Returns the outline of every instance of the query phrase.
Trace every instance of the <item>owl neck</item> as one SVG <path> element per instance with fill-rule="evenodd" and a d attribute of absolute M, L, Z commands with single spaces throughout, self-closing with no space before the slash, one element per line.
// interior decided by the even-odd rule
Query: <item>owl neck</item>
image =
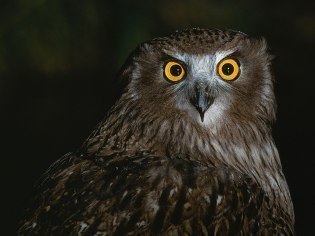
<path fill-rule="evenodd" d="M 219 125 L 215 124 L 203 129 L 193 123 L 189 124 L 181 124 L 184 128 L 182 132 L 176 133 L 176 130 L 180 130 L 180 123 L 179 127 L 173 126 L 176 134 L 171 134 L 177 139 L 166 140 L 167 130 L 163 136 L 163 140 L 169 141 L 168 147 L 172 147 L 174 154 L 179 153 L 189 153 L 185 156 L 193 157 L 197 160 L 208 165 L 221 166 L 225 166 L 246 174 L 262 186 L 271 201 L 278 205 L 283 209 L 294 219 L 293 207 L 288 186 L 283 173 L 278 151 L 273 140 L 270 126 L 263 121 L 257 119 L 246 122 L 239 122 L 239 120 L 229 120 L 226 122 L 222 121 Z M 181 151 L 175 147 L 180 147 L 182 142 L 189 151 Z M 160 127 L 171 127 L 167 124 Z"/>
<path fill-rule="evenodd" d="M 106 161 L 106 157 L 118 154 L 117 158 L 133 155 L 140 152 L 149 153 L 155 155 L 167 156 L 171 158 L 187 158 L 211 166 L 225 166 L 244 173 L 253 179 L 262 186 L 269 198 L 277 204 L 282 204 L 281 208 L 286 209 L 293 219 L 293 208 L 288 187 L 282 169 L 278 153 L 271 135 L 271 129 L 264 122 L 260 121 L 245 122 L 241 123 L 237 120 L 226 123 L 221 122 L 220 126 L 215 125 L 203 127 L 195 122 L 188 122 L 181 117 L 174 116 L 165 118 L 150 116 L 131 106 L 122 106 L 117 106 L 112 110 L 111 114 L 98 128 L 89 138 L 86 143 L 86 147 L 88 155 L 95 156 L 101 160 Z"/>
<path fill-rule="evenodd" d="M 200 127 L 200 125 L 193 122 L 191 123 L 175 122 L 171 124 L 167 121 L 159 125 L 161 132 L 160 138 L 165 142 L 164 146 L 168 147 L 168 152 L 170 156 L 178 157 L 179 154 L 183 154 L 182 157 L 194 158 L 196 160 L 207 165 L 221 166 L 225 166 L 246 174 L 262 186 L 271 201 L 274 201 L 276 205 L 281 205 L 281 208 L 288 212 L 294 219 L 293 207 L 287 183 L 284 176 L 278 152 L 272 137 L 271 131 L 271 127 L 263 121 L 257 119 L 246 122 L 241 122 L 237 119 L 233 120 L 226 119 L 227 123 L 223 121 L 219 124 L 208 124 L 210 127 Z"/>

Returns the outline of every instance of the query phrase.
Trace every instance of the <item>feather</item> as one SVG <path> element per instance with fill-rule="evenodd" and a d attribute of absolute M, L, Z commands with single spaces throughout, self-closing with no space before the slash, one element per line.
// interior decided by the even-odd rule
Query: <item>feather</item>
<path fill-rule="evenodd" d="M 176 32 L 166 37 L 154 39 L 139 46 L 129 57 L 122 69 L 119 77 L 124 83 L 122 95 L 78 151 L 66 155 L 54 163 L 44 174 L 35 188 L 33 198 L 19 227 L 18 235 L 294 235 L 294 213 L 288 186 L 282 171 L 279 155 L 271 135 L 271 123 L 275 118 L 276 109 L 270 65 L 271 56 L 267 53 L 265 41 L 253 39 L 242 33 L 234 31 L 207 30 L 195 28 Z M 232 81 L 224 81 L 217 72 L 217 63 L 224 57 L 229 58 L 233 56 L 234 66 L 239 66 L 239 76 Z M 173 59 L 187 75 L 177 84 L 163 78 L 163 65 Z M 202 101 L 204 119 L 200 119 L 200 101 Z"/>

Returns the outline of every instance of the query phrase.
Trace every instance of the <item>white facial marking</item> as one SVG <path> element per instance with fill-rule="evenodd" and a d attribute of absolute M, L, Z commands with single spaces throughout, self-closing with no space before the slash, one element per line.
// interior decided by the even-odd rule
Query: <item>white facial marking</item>
<path fill-rule="evenodd" d="M 180 90 L 184 86 L 189 86 L 189 83 L 194 83 L 194 81 L 199 80 L 204 81 L 209 84 L 212 88 L 214 92 L 218 92 L 221 88 L 225 88 L 225 90 L 228 90 L 230 86 L 226 82 L 221 79 L 217 73 L 217 66 L 219 62 L 223 59 L 227 57 L 236 51 L 236 49 L 232 50 L 222 51 L 218 50 L 213 54 L 207 54 L 209 55 L 201 54 L 200 55 L 194 54 L 189 54 L 185 53 L 181 54 L 177 53 L 165 52 L 173 57 L 183 62 L 187 65 L 187 79 L 183 82 L 174 87 L 175 90 Z M 216 98 L 213 104 L 209 108 L 204 115 L 204 121 L 202 122 L 199 114 L 193 106 L 188 102 L 186 94 L 181 93 L 177 93 L 176 100 L 177 107 L 182 110 L 186 110 L 191 116 L 203 126 L 208 126 L 208 127 L 212 124 L 216 124 L 221 123 L 217 120 L 222 118 L 224 111 L 229 107 L 220 102 L 219 98 Z"/>
<path fill-rule="evenodd" d="M 236 50 L 237 49 L 232 49 L 230 50 L 224 51 L 220 51 L 220 50 L 215 53 L 215 63 L 216 65 L 223 59 L 234 53 Z"/>

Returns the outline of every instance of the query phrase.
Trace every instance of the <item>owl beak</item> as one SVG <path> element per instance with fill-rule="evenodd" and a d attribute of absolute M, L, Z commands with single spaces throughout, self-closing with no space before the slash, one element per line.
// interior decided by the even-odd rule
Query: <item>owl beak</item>
<path fill-rule="evenodd" d="M 209 87 L 202 83 L 198 83 L 194 86 L 193 90 L 190 95 L 190 100 L 191 104 L 195 107 L 198 112 L 199 112 L 202 123 L 204 120 L 204 115 L 207 110 L 212 104 L 214 102 L 214 98 L 211 94 L 211 91 Z"/>

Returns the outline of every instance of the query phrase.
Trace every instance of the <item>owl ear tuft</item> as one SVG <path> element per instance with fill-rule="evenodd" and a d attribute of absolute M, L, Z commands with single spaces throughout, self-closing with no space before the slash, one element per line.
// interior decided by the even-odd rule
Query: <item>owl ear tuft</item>
<path fill-rule="evenodd" d="M 139 57 L 141 50 L 141 45 L 139 45 L 136 49 L 131 52 L 120 69 L 116 77 L 116 80 L 115 80 L 118 85 L 120 91 L 121 90 L 123 92 L 125 88 L 129 83 L 132 76 L 131 76 L 135 66 L 135 60 L 138 56 Z"/>
<path fill-rule="evenodd" d="M 271 51 L 269 46 L 268 45 L 267 40 L 263 37 L 261 38 L 255 39 L 253 45 L 254 43 L 255 50 L 253 50 L 259 57 L 264 58 L 265 61 L 271 63 L 275 56 L 271 54 Z"/>

